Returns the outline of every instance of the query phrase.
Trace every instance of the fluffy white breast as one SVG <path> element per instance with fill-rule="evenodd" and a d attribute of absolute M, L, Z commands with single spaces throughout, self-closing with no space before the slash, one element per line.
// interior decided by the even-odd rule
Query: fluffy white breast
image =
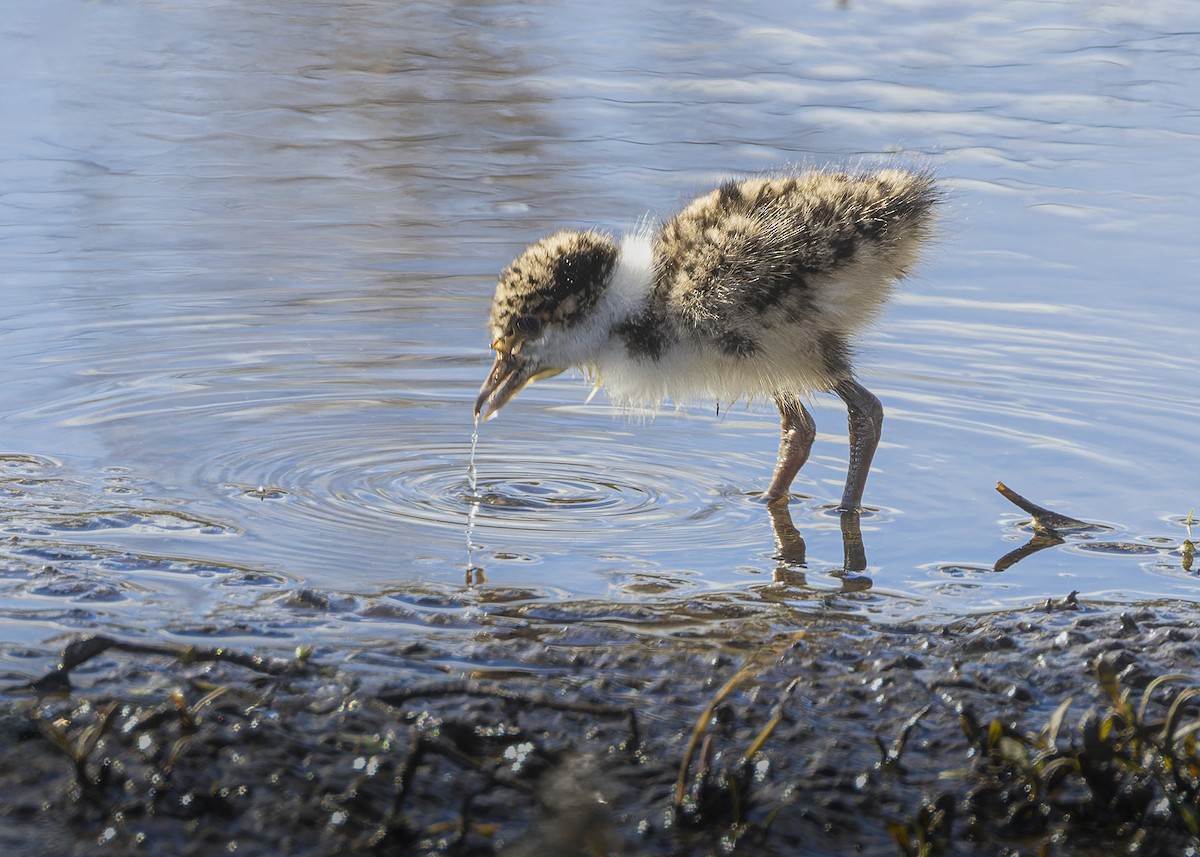
<path fill-rule="evenodd" d="M 615 403 L 623 407 L 657 409 L 667 400 L 677 406 L 708 401 L 729 405 L 740 400 L 772 400 L 778 392 L 809 393 L 825 389 L 830 385 L 824 374 L 807 371 L 807 364 L 800 364 L 787 371 L 767 359 L 732 358 L 693 343 L 681 342 L 668 349 L 657 359 L 633 357 L 619 345 L 606 349 L 592 365 L 598 383 Z"/>
<path fill-rule="evenodd" d="M 566 329 L 548 330 L 540 346 L 540 354 L 546 362 L 564 366 L 597 367 L 612 346 L 610 337 L 614 328 L 622 321 L 637 313 L 646 302 L 654 283 L 653 236 L 645 231 L 623 237 L 603 293 L 592 312 L 577 325 Z"/>

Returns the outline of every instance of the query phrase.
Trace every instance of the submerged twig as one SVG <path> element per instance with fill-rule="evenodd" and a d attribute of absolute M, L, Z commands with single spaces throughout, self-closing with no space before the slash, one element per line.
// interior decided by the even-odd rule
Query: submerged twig
<path fill-rule="evenodd" d="M 1111 528 L 1106 526 L 1075 519 L 1061 514 L 1034 503 L 1011 489 L 1001 482 L 997 482 L 996 489 L 999 493 L 1015 505 L 1032 515 L 1034 528 L 1040 531 L 1052 533 L 1067 531 L 1106 530 Z"/>
<path fill-rule="evenodd" d="M 799 683 L 800 679 L 793 679 L 784 690 L 782 695 L 775 705 L 772 715 L 742 756 L 743 763 L 748 763 L 768 740 L 784 717 L 786 703 L 791 697 Z"/>
<path fill-rule="evenodd" d="M 418 684 L 376 694 L 375 699 L 388 705 L 399 706 L 412 699 L 459 695 L 487 697 L 516 702 L 533 706 L 577 713 L 627 718 L 630 736 L 630 750 L 639 746 L 640 740 L 635 709 L 598 703 L 568 701 L 540 691 L 527 692 L 491 685 L 486 685 L 470 679 L 461 679 L 454 681 Z"/>
<path fill-rule="evenodd" d="M 706 735 L 715 709 L 737 689 L 742 683 L 758 674 L 764 666 L 768 655 L 772 656 L 807 635 L 804 631 L 799 631 L 784 638 L 781 645 L 761 650 L 749 656 L 743 664 L 722 686 L 698 717 L 684 753 L 676 783 L 674 806 L 676 813 L 682 808 L 687 789 L 687 776 L 697 749 Z M 773 715 L 752 744 L 752 749 L 757 752 L 780 721 Z M 794 681 L 784 692 L 786 698 L 796 686 Z M 776 708 L 780 720 L 782 716 L 781 709 Z M 744 758 L 749 758 L 753 753 L 748 751 Z"/>
<path fill-rule="evenodd" d="M 1033 502 L 1009 488 L 1003 482 L 997 482 L 996 489 L 999 493 L 1019 508 L 1031 515 L 1034 534 L 1029 542 L 998 559 L 994 565 L 994 571 L 1002 572 L 1023 559 L 1046 548 L 1062 544 L 1065 540 L 1063 533 L 1072 533 L 1107 530 L 1112 529 L 1104 525 L 1091 523 L 1063 515 Z"/>
<path fill-rule="evenodd" d="M 687 789 L 687 776 L 697 749 L 706 735 L 709 723 L 716 707 L 727 698 L 745 680 L 757 672 L 757 668 L 751 669 L 749 665 L 744 665 L 719 689 L 716 695 L 708 704 L 697 719 L 685 750 L 677 778 L 674 803 L 676 813 L 681 809 Z"/>
<path fill-rule="evenodd" d="M 184 663 L 219 661 L 231 663 L 263 673 L 274 675 L 294 673 L 304 669 L 304 658 L 289 660 L 274 657 L 249 654 L 222 647 L 200 648 L 183 645 L 157 645 L 126 642 L 102 635 L 93 635 L 73 641 L 65 646 L 60 662 L 53 671 L 29 684 L 28 688 L 41 693 L 65 692 L 71 689 L 70 671 L 111 649 L 134 654 L 154 655 L 176 659 Z"/>

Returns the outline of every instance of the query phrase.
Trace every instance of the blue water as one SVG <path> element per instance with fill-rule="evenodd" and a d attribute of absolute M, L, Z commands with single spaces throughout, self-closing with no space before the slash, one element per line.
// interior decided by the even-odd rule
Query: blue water
<path fill-rule="evenodd" d="M 1200 582 L 1179 553 L 1189 509 L 1200 505 L 1197 389 L 1200 246 L 1194 236 L 1200 197 L 1200 12 L 1183 0 L 1138 7 L 1034 2 L 866 3 L 701 8 L 689 3 L 549 4 L 241 3 L 174 0 L 152 4 L 38 3 L 10 9 L 0 27 L 0 362 L 5 367 L 0 415 L 0 652 L 11 669 L 19 652 L 83 630 L 268 646 L 382 640 L 542 621 L 604 621 L 676 627 L 753 614 L 786 624 L 796 611 L 829 610 L 892 618 L 1016 606 L 1066 594 L 1109 600 L 1197 599 Z M 648 215 L 666 215 L 724 178 L 795 166 L 880 162 L 931 167 L 949 192 L 939 240 L 861 348 L 860 375 L 888 409 L 862 523 L 867 566 L 847 574 L 836 504 L 845 472 L 845 413 L 836 399 L 817 397 L 818 441 L 789 511 L 806 549 L 781 560 L 773 521 L 751 495 L 770 478 L 779 424 L 769 405 L 625 415 L 570 375 L 535 385 L 479 431 L 477 492 L 468 485 L 472 401 L 489 363 L 484 322 L 496 272 L 528 242 L 557 227 L 633 228 Z M 1059 512 L 1109 525 L 994 572 L 996 561 L 1028 540 L 1027 517 L 993 491 L 996 480 Z"/>

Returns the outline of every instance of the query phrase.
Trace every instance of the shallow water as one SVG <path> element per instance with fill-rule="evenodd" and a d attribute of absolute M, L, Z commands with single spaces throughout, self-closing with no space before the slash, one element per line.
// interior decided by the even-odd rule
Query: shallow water
<path fill-rule="evenodd" d="M 1200 504 L 1196 435 L 1200 250 L 1194 238 L 1200 129 L 1200 15 L 1184 0 L 1141 10 L 1118 4 L 823 3 L 796 19 L 785 3 L 716 11 L 679 3 L 558 4 L 230 3 L 175 0 L 152 4 L 41 3 L 0 22 L 0 248 L 2 407 L 0 633 L 10 667 L 21 646 L 88 629 L 272 644 L 462 632 L 482 623 L 579 617 L 674 627 L 782 605 L 886 617 L 982 610 L 1066 594 L 1108 599 L 1197 598 L 1200 584 L 1179 550 L 1189 509 Z M 844 410 L 820 396 L 814 411 L 821 433 L 790 510 L 804 549 L 753 499 L 772 469 L 778 418 L 763 406 L 622 415 L 570 375 L 535 385 L 480 430 L 474 490 L 468 474 L 474 396 L 489 363 L 484 322 L 495 274 L 526 242 L 560 225 L 630 229 L 649 213 L 665 214 L 721 179 L 794 164 L 855 164 L 880 158 L 933 167 L 951 194 L 941 239 L 861 349 L 860 373 L 889 414 L 861 522 L 866 564 L 848 574 L 836 504 L 845 470 Z M 1029 540 L 1028 518 L 992 490 L 997 479 L 1063 513 L 1109 525 L 994 570 L 997 561 Z"/>

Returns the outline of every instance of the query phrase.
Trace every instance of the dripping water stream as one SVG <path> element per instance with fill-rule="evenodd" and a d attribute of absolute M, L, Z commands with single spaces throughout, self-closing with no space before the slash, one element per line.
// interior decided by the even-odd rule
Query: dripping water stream
<path fill-rule="evenodd" d="M 476 566 L 474 559 L 474 532 L 479 509 L 480 501 L 478 494 L 478 474 L 475 461 L 479 434 L 479 419 L 476 415 L 470 446 L 470 454 L 468 468 L 468 494 L 467 499 L 469 506 L 466 531 L 467 555 L 466 584 L 471 585 L 482 573 L 483 569 Z"/>

